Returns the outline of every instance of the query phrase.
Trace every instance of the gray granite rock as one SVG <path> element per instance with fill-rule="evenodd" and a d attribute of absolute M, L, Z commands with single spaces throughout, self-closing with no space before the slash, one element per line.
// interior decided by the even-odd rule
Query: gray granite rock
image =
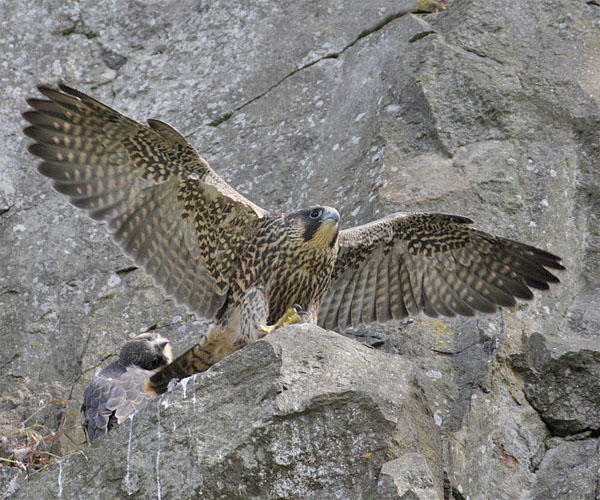
<path fill-rule="evenodd" d="M 427 464 L 423 457 L 416 453 L 407 453 L 401 457 L 383 464 L 381 468 L 380 487 L 384 490 L 384 486 L 392 482 L 399 498 L 406 500 L 436 500 L 443 498 L 437 494 L 431 471 L 428 469 Z"/>
<path fill-rule="evenodd" d="M 532 497 L 536 500 L 555 500 L 567 498 L 582 500 L 596 500 L 600 494 L 600 458 L 598 437 L 587 438 L 580 436 L 581 440 L 567 441 L 555 437 L 547 443 L 548 450 L 536 474 L 536 486 Z"/>
<path fill-rule="evenodd" d="M 87 498 L 206 498 L 240 500 L 255 498 L 351 499 L 378 498 L 380 470 L 419 492 L 435 493 L 435 486 L 426 459 L 415 453 L 405 453 L 393 463 L 386 462 L 396 427 L 400 424 L 399 414 L 418 422 L 432 420 L 423 407 L 410 403 L 414 393 L 421 391 L 414 366 L 407 360 L 361 346 L 357 342 L 313 326 L 304 325 L 284 328 L 228 358 L 206 373 L 192 377 L 137 414 L 133 420 L 121 426 L 79 454 L 74 454 L 62 462 L 60 467 L 31 479 L 18 491 L 14 498 Z M 412 439 L 417 442 L 429 440 L 423 425 L 415 429 Z M 38 494 L 40 484 L 46 484 L 43 493 Z M 392 498 L 404 498 L 398 485 L 398 495 Z"/>
<path fill-rule="evenodd" d="M 545 338 L 541 333 L 535 333 L 525 338 L 526 360 L 521 356 L 515 357 L 515 368 L 522 370 L 525 383 L 525 393 L 528 399 L 554 434 L 559 436 L 572 435 L 587 431 L 600 431 L 600 345 L 596 342 L 588 340 L 559 339 Z"/>
<path fill-rule="evenodd" d="M 409 14 L 417 2 L 287 2 L 183 1 L 178 3 L 50 0 L 44 3 L 0 2 L 0 81 L 3 93 L 0 109 L 0 322 L 0 433 L 12 432 L 24 424 L 58 434 L 50 451 L 70 458 L 24 486 L 34 499 L 77 489 L 73 467 L 91 479 L 82 490 L 93 496 L 105 486 L 126 496 L 128 488 L 157 497 L 156 469 L 158 414 L 162 436 L 172 431 L 176 439 L 160 441 L 161 484 L 168 493 L 172 481 L 198 476 L 193 464 L 218 464 L 194 494 L 217 499 L 231 493 L 246 498 L 280 498 L 261 491 L 245 490 L 253 471 L 263 471 L 286 499 L 334 492 L 335 467 L 360 474 L 358 498 L 411 498 L 431 494 L 454 499 L 541 498 L 555 485 L 559 491 L 583 491 L 584 475 L 597 453 L 589 444 L 598 430 L 598 402 L 600 151 L 600 8 L 595 1 L 549 0 L 545 2 L 458 0 L 438 14 Z M 261 342 L 196 379 L 196 402 L 203 400 L 202 419 L 222 430 L 215 436 L 183 435 L 195 413 L 191 388 L 168 396 L 171 406 L 150 407 L 134 421 L 130 474 L 117 458 L 126 453 L 129 429 L 125 425 L 85 452 L 99 458 L 92 465 L 81 457 L 79 407 L 83 390 L 98 369 L 108 364 L 123 339 L 149 329 L 160 330 L 180 353 L 208 326 L 169 301 L 113 246 L 101 228 L 71 206 L 34 172 L 35 159 L 27 155 L 21 113 L 36 84 L 62 80 L 138 119 L 153 117 L 167 121 L 189 138 L 222 176 L 249 198 L 273 211 L 284 211 L 317 202 L 338 207 L 345 228 L 398 210 L 426 210 L 459 213 L 473 218 L 479 228 L 541 246 L 566 258 L 560 286 L 511 311 L 465 319 L 416 318 L 397 323 L 363 327 L 345 334 L 385 352 L 392 365 L 406 363 L 417 391 L 389 406 L 370 396 L 378 383 L 389 397 L 388 370 L 368 371 L 369 382 L 350 396 L 329 397 L 317 366 L 297 380 L 279 366 L 277 349 Z M 323 435 L 331 418 L 355 426 L 374 420 L 379 436 L 364 434 L 371 459 L 340 450 L 335 461 L 315 465 L 312 440 L 333 456 L 336 442 L 349 443 L 348 434 Z M 306 412 L 292 413 L 302 394 L 290 393 L 290 419 L 273 426 L 268 411 L 273 392 L 253 372 L 272 380 L 290 377 L 292 387 L 306 389 Z M 227 425 L 269 429 L 234 452 L 224 430 Z M 285 336 L 281 352 L 311 352 L 314 336 Z M 365 351 L 348 347 L 349 359 L 337 359 L 341 367 L 358 366 Z M 433 486 L 416 491 L 409 477 L 427 477 Z M 582 433 L 591 433 L 585 441 L 552 441 Z M 297 436 L 303 453 L 293 455 L 289 437 Z M 260 462 L 267 442 L 272 462 Z M 564 477 L 570 463 L 582 474 Z M 253 407 L 263 408 L 252 422 L 247 416 Z M 251 354 L 265 357 L 264 366 L 257 365 Z M 218 395 L 213 405 L 207 394 L 209 388 Z M 54 484 L 48 491 L 32 485 Z"/>

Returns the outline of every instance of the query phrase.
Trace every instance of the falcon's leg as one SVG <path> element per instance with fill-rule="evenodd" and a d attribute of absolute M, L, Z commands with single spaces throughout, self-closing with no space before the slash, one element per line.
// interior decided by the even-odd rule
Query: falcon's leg
<path fill-rule="evenodd" d="M 293 307 L 287 310 L 283 317 L 273 325 L 265 327 L 268 317 L 268 302 L 264 288 L 256 287 L 247 291 L 239 305 L 228 309 L 219 323 L 203 336 L 198 343 L 161 370 L 149 378 L 146 384 L 146 390 L 158 396 L 167 390 L 169 382 L 174 378 L 181 379 L 206 370 L 225 357 L 280 327 L 302 321 L 307 312 L 299 311 L 300 307 Z"/>
<path fill-rule="evenodd" d="M 238 313 L 234 310 L 230 310 L 229 314 L 225 315 L 224 320 L 216 325 L 209 331 L 201 337 L 200 341 L 186 352 L 175 359 L 171 363 L 149 378 L 146 384 L 146 391 L 159 395 L 167 391 L 170 380 L 175 379 L 182 379 L 207 370 L 213 365 L 230 354 L 242 348 L 245 344 L 240 341 L 237 325 Z"/>
<path fill-rule="evenodd" d="M 268 301 L 266 291 L 261 287 L 254 287 L 247 291 L 240 303 L 240 316 L 239 329 L 242 340 L 246 343 L 252 342 L 262 338 L 267 334 L 272 332 L 279 327 L 300 322 L 301 318 L 297 313 L 297 308 L 289 308 L 280 319 L 273 325 L 266 325 L 269 314 Z"/>

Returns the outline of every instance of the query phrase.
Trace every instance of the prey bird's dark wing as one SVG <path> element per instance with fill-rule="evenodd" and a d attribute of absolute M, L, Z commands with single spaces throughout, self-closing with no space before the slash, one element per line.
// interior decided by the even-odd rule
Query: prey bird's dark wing
<path fill-rule="evenodd" d="M 332 283 L 323 298 L 318 315 L 318 324 L 329 329 L 355 326 L 362 323 L 381 322 L 417 314 L 421 311 L 430 316 L 472 315 L 477 311 L 493 313 L 497 306 L 515 306 L 516 298 L 528 300 L 533 297 L 531 289 L 547 289 L 550 283 L 560 281 L 547 268 L 559 270 L 564 268 L 560 263 L 560 258 L 548 252 L 514 241 L 494 236 L 467 226 L 473 222 L 467 218 L 453 215 L 417 213 L 412 214 L 398 213 L 368 224 L 341 231 L 339 235 L 340 251 L 335 265 Z"/>
<path fill-rule="evenodd" d="M 147 402 L 155 398 L 155 394 L 146 392 L 145 388 L 148 378 L 154 372 L 132 365 L 124 367 L 118 363 L 114 363 L 101 372 L 97 378 L 85 389 L 82 410 L 84 416 L 86 433 L 91 441 L 111 430 L 114 426 L 121 423 L 128 417 L 147 404 Z"/>
<path fill-rule="evenodd" d="M 36 142 L 29 147 L 30 152 L 43 160 L 39 167 L 40 173 L 54 180 L 53 188 L 69 197 L 72 204 L 87 211 L 92 218 L 105 222 L 112 236 L 126 254 L 147 271 L 162 288 L 180 304 L 185 304 L 200 317 L 212 319 L 224 303 L 228 292 L 230 270 L 236 247 L 253 224 L 267 212 L 246 199 L 220 178 L 181 135 L 168 125 L 156 120 L 148 120 L 149 126 L 138 123 L 80 92 L 60 84 L 59 90 L 43 87 L 38 88 L 47 99 L 31 99 L 27 102 L 33 109 L 24 113 L 24 117 L 31 125 L 23 131 Z"/>

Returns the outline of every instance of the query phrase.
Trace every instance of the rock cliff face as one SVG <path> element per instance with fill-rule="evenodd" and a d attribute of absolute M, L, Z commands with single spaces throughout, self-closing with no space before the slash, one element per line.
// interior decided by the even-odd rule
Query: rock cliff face
<path fill-rule="evenodd" d="M 418 13 L 413 1 L 279 2 L 239 1 L 124 2 L 50 0 L 44 3 L 8 2 L 1 3 L 0 74 L 3 90 L 0 165 L 0 428 L 2 457 L 14 459 L 24 445 L 13 440 L 30 429 L 56 442 L 47 451 L 66 457 L 61 463 L 28 478 L 2 460 L 0 490 L 17 498 L 343 499 L 594 499 L 600 497 L 598 440 L 600 435 L 600 221 L 600 5 L 594 0 L 503 1 L 457 0 L 441 13 Z M 185 350 L 207 325 L 174 306 L 116 249 L 99 226 L 68 204 L 35 170 L 35 160 L 27 154 L 20 116 L 37 83 L 72 84 L 137 119 L 158 118 L 178 128 L 225 179 L 253 201 L 275 212 L 318 203 L 337 207 L 345 227 L 400 210 L 444 211 L 470 216 L 480 228 L 543 247 L 564 257 L 563 283 L 529 303 L 494 316 L 459 319 L 416 318 L 400 323 L 363 327 L 342 335 L 312 327 L 288 327 L 237 353 L 163 397 L 91 447 L 83 446 L 77 413 L 84 387 L 129 336 L 154 328 L 172 340 L 176 354 Z"/>

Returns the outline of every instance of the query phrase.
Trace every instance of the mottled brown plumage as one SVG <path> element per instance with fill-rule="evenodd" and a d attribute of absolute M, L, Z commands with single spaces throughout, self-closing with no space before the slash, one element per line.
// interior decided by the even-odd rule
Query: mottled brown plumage
<path fill-rule="evenodd" d="M 81 408 L 84 418 L 84 429 L 90 442 L 101 436 L 143 407 L 157 395 L 146 390 L 146 385 L 149 378 L 172 361 L 171 349 L 168 340 L 157 334 L 149 333 L 144 333 L 126 342 L 120 352 L 118 360 L 101 370 L 93 381 L 84 391 L 84 401 Z"/>
<path fill-rule="evenodd" d="M 339 253 L 331 283 L 320 305 L 319 324 L 326 328 L 345 328 L 363 323 L 382 322 L 418 314 L 421 310 L 429 316 L 471 316 L 477 311 L 493 314 L 498 306 L 512 307 L 516 304 L 515 298 L 527 300 L 533 297 L 530 288 L 544 290 L 559 280 L 545 268 L 564 269 L 558 257 L 542 250 L 511 240 L 493 236 L 469 227 L 470 219 L 456 215 L 416 213 L 410 214 L 398 213 L 371 223 L 339 232 Z"/>
<path fill-rule="evenodd" d="M 300 319 L 291 305 L 299 303 L 309 321 L 332 329 L 397 319 L 423 312 L 431 316 L 472 315 L 475 311 L 494 312 L 497 306 L 513 306 L 516 298 L 531 299 L 531 288 L 545 289 L 558 279 L 546 269 L 563 269 L 559 257 L 526 245 L 469 228 L 470 220 L 460 216 L 420 213 L 398 213 L 363 226 L 338 231 L 339 214 L 330 207 L 315 207 L 286 214 L 271 214 L 250 202 L 221 179 L 178 132 L 160 121 L 148 120 L 149 126 L 139 124 L 74 89 L 61 85 L 59 90 L 41 87 L 40 91 L 48 100 L 29 99 L 32 110 L 23 114 L 30 125 L 24 132 L 36 142 L 28 149 L 43 160 L 38 171 L 54 180 L 55 189 L 69 196 L 73 204 L 86 210 L 92 218 L 105 221 L 114 239 L 178 304 L 184 304 L 199 317 L 218 322 L 214 328 L 201 338 L 196 355 L 196 366 L 208 366 L 277 327 Z"/>

